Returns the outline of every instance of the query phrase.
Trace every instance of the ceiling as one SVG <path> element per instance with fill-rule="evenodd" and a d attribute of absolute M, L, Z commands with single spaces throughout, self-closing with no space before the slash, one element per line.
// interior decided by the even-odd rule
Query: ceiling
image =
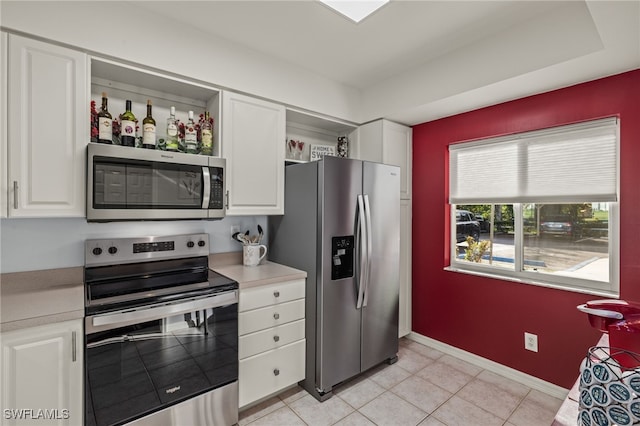
<path fill-rule="evenodd" d="M 365 119 L 384 117 L 409 124 L 415 124 L 455 113 L 640 67 L 640 1 L 528 1 L 524 0 L 470 1 L 393 0 L 360 23 L 356 24 L 315 0 L 281 1 L 261 0 L 257 1 L 147 1 L 137 3 L 142 7 L 197 28 L 201 31 L 268 55 L 294 67 L 301 67 L 361 92 Z"/>

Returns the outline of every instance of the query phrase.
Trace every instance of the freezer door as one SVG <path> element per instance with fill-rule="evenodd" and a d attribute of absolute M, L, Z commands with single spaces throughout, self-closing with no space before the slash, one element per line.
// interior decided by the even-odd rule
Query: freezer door
<path fill-rule="evenodd" d="M 370 219 L 369 228 L 370 245 L 368 282 L 365 291 L 365 305 L 362 310 L 362 372 L 385 360 L 396 356 L 398 349 L 399 282 L 400 223 L 400 172 L 399 167 L 367 162 L 363 162 L 363 196 L 368 200 L 369 210 L 367 215 Z"/>
<path fill-rule="evenodd" d="M 336 279 L 332 279 L 332 263 L 336 260 L 332 249 L 336 246 L 335 237 L 356 236 L 355 225 L 357 198 L 362 189 L 362 161 L 327 157 L 319 164 L 320 204 L 320 240 L 319 255 L 321 263 L 318 276 L 317 295 L 318 323 L 316 353 L 316 386 L 323 391 L 328 391 L 336 384 L 359 373 L 360 369 L 360 350 L 361 310 L 356 308 L 357 300 L 357 243 L 353 255 L 353 275 L 333 273 Z"/>

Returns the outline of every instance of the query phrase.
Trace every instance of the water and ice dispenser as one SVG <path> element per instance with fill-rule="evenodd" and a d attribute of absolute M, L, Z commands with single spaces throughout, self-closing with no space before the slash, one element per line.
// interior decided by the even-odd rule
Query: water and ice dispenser
<path fill-rule="evenodd" d="M 331 279 L 336 280 L 346 278 L 353 277 L 354 273 L 354 235 L 349 236 L 332 237 L 332 243 L 331 252 L 332 254 Z"/>

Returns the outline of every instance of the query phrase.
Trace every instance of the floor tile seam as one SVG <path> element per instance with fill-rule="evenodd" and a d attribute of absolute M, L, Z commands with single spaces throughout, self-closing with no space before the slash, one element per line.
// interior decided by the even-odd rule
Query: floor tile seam
<path fill-rule="evenodd" d="M 510 412 L 506 418 L 508 420 L 511 416 L 523 402 L 526 398 L 527 394 L 528 396 L 531 391 L 530 387 L 525 395 L 521 397 L 517 395 L 511 393 L 490 382 L 481 379 L 475 376 L 474 380 L 482 381 L 484 383 L 496 388 L 502 392 L 510 394 L 519 399 L 515 407 Z M 483 408 L 476 404 L 472 401 L 470 401 L 465 398 L 460 393 L 459 397 L 464 400 L 474 405 L 479 408 Z M 458 394 L 465 388 L 470 385 L 474 381 L 472 380 L 466 384 L 460 389 L 455 393 Z M 498 414 L 492 413 L 497 417 L 502 418 Z"/>
<path fill-rule="evenodd" d="M 294 413 L 295 416 L 298 417 L 303 424 L 309 426 L 309 423 L 308 423 L 300 416 L 298 412 L 297 412 L 291 407 L 287 404 L 285 402 L 285 406 Z"/>
<path fill-rule="evenodd" d="M 259 419 L 264 417 L 274 412 L 283 407 L 288 406 L 286 403 L 277 396 L 273 397 L 279 399 L 275 403 L 270 405 L 270 407 L 275 406 L 277 406 L 280 401 L 283 405 L 273 409 L 257 417 L 253 420 L 251 422 L 247 423 L 247 425 L 252 423 L 258 420 Z M 247 411 L 256 406 L 261 405 L 259 404 L 258 404 L 254 406 L 247 409 L 246 408 Z M 265 402 L 272 398 L 268 399 L 262 402 Z"/>
<path fill-rule="evenodd" d="M 338 398 L 343 402 L 350 408 L 352 409 L 349 413 L 332 423 L 330 425 L 334 425 L 355 412 L 359 410 L 358 409 L 354 407 L 346 401 L 335 394 L 330 398 Z M 304 421 L 304 420 L 295 409 L 285 402 L 285 406 L 295 413 L 294 414 L 306 425 L 310 424 Z M 299 398 L 294 401 L 291 401 L 292 403 L 301 399 L 303 398 Z M 319 403 L 324 403 L 324 401 Z"/>
<path fill-rule="evenodd" d="M 403 380 L 386 391 L 392 392 L 392 393 L 400 398 L 406 402 L 414 406 L 422 411 L 426 411 L 422 408 L 417 406 L 404 398 L 400 395 L 393 391 L 393 389 L 405 381 L 415 376 L 417 378 L 425 381 L 443 391 L 447 393 L 451 394 L 445 401 L 437 406 L 429 415 L 430 415 L 434 412 L 443 404 L 456 394 L 449 391 L 428 380 L 414 374 L 414 375 L 408 377 Z"/>
<path fill-rule="evenodd" d="M 396 396 L 405 402 L 416 408 L 422 412 L 423 412 L 427 415 L 423 417 L 413 426 L 418 425 L 432 414 L 425 411 L 425 410 L 413 404 L 394 392 L 390 389 L 385 389 L 385 391 L 361 407 L 362 408 L 377 399 L 381 397 L 386 393 L 390 393 Z M 370 421 L 376 425 L 377 425 L 373 420 L 368 417 L 358 409 L 355 410 L 365 417 Z"/>
<path fill-rule="evenodd" d="M 336 394 L 335 395 L 334 393 L 333 398 L 338 398 L 345 403 L 354 410 L 359 410 L 359 408 L 354 406 L 348 402 L 348 401 Z M 383 394 L 381 394 L 374 397 L 371 401 L 367 401 L 363 406 L 367 404 L 373 400 L 374 399 L 378 397 Z"/>
<path fill-rule="evenodd" d="M 527 393 L 520 401 L 512 411 L 509 415 L 505 421 L 505 423 L 508 423 L 509 422 L 511 418 L 522 405 L 526 399 L 529 394 L 531 393 L 532 389 L 529 389 L 529 390 Z"/>
<path fill-rule="evenodd" d="M 431 412 L 427 412 L 424 408 L 418 406 L 410 401 L 406 400 L 405 398 L 393 391 L 393 387 L 385 392 L 390 392 L 394 394 L 396 396 L 409 404 L 426 413 L 427 413 L 427 416 L 421 420 L 421 422 L 425 420 L 426 418 L 430 416 L 439 408 L 455 395 L 450 392 L 445 390 L 446 392 L 451 394 L 446 400 L 436 406 Z M 436 386 L 438 385 L 433 385 Z"/>
<path fill-rule="evenodd" d="M 506 418 L 503 418 L 502 416 L 492 412 L 478 405 L 472 401 L 467 400 L 464 396 L 457 394 L 460 392 L 458 391 L 455 395 L 459 396 L 458 397 L 466 402 L 471 404 L 478 408 L 483 410 L 504 421 L 505 422 L 509 421 L 508 420 L 524 400 L 524 398 L 519 401 L 515 408 L 510 411 Z"/>
<path fill-rule="evenodd" d="M 456 396 L 461 399 L 465 402 L 470 404 L 484 412 L 502 421 L 503 424 L 507 422 L 508 422 L 508 417 L 507 419 L 503 419 L 497 415 L 488 411 L 488 410 L 478 406 L 475 404 L 466 400 L 456 393 L 451 396 L 447 401 L 447 402 L 452 398 Z M 434 415 L 434 418 L 442 423 L 446 424 L 445 420 L 441 420 L 441 419 Z M 431 414 L 435 414 L 438 410 L 433 410 L 435 411 Z M 443 406 L 446 402 L 442 404 Z"/>
<path fill-rule="evenodd" d="M 435 362 L 444 356 L 445 354 L 443 353 L 437 357 L 435 358 L 423 354 L 414 350 L 409 347 L 405 347 L 405 349 L 410 351 L 414 353 L 431 361 L 431 362 Z M 422 345 L 426 348 L 428 347 L 426 346 Z"/>
<path fill-rule="evenodd" d="M 507 420 L 509 420 L 517 410 L 523 404 L 524 404 L 527 399 L 527 397 L 536 389 L 530 389 L 526 396 L 522 399 L 518 405 L 511 414 Z M 544 406 L 535 401 L 530 400 L 529 402 L 540 410 L 543 410 L 553 414 L 555 414 L 553 410 L 550 410 Z M 537 391 L 542 393 L 546 395 L 543 391 Z"/>

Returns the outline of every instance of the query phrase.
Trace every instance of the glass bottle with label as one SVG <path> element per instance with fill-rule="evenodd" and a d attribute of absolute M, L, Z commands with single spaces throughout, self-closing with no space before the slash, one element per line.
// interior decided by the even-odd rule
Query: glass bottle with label
<path fill-rule="evenodd" d="M 210 156 L 213 155 L 213 127 L 210 116 L 209 111 L 205 111 L 204 116 L 204 120 L 201 124 L 201 154 Z"/>
<path fill-rule="evenodd" d="M 152 116 L 152 107 L 151 100 L 147 100 L 147 114 L 143 121 L 143 136 L 142 147 L 148 149 L 156 149 L 156 123 Z"/>
<path fill-rule="evenodd" d="M 188 111 L 188 120 L 185 126 L 185 147 L 187 153 L 196 154 L 198 153 L 198 148 L 197 131 L 193 117 L 194 116 L 193 111 Z"/>
<path fill-rule="evenodd" d="M 112 127 L 113 123 L 112 116 L 109 112 L 107 106 L 107 96 L 105 92 L 102 92 L 102 102 L 101 109 L 98 113 L 98 142 L 101 143 L 112 144 Z"/>
<path fill-rule="evenodd" d="M 170 110 L 170 115 L 167 120 L 166 139 L 166 150 L 175 152 L 179 151 L 179 134 L 178 123 L 175 116 L 175 107 L 171 105 Z"/>
<path fill-rule="evenodd" d="M 132 113 L 131 108 L 132 100 L 126 100 L 126 110 L 121 116 L 121 132 L 120 136 L 121 142 L 123 146 L 135 147 L 136 131 L 136 116 Z"/>

